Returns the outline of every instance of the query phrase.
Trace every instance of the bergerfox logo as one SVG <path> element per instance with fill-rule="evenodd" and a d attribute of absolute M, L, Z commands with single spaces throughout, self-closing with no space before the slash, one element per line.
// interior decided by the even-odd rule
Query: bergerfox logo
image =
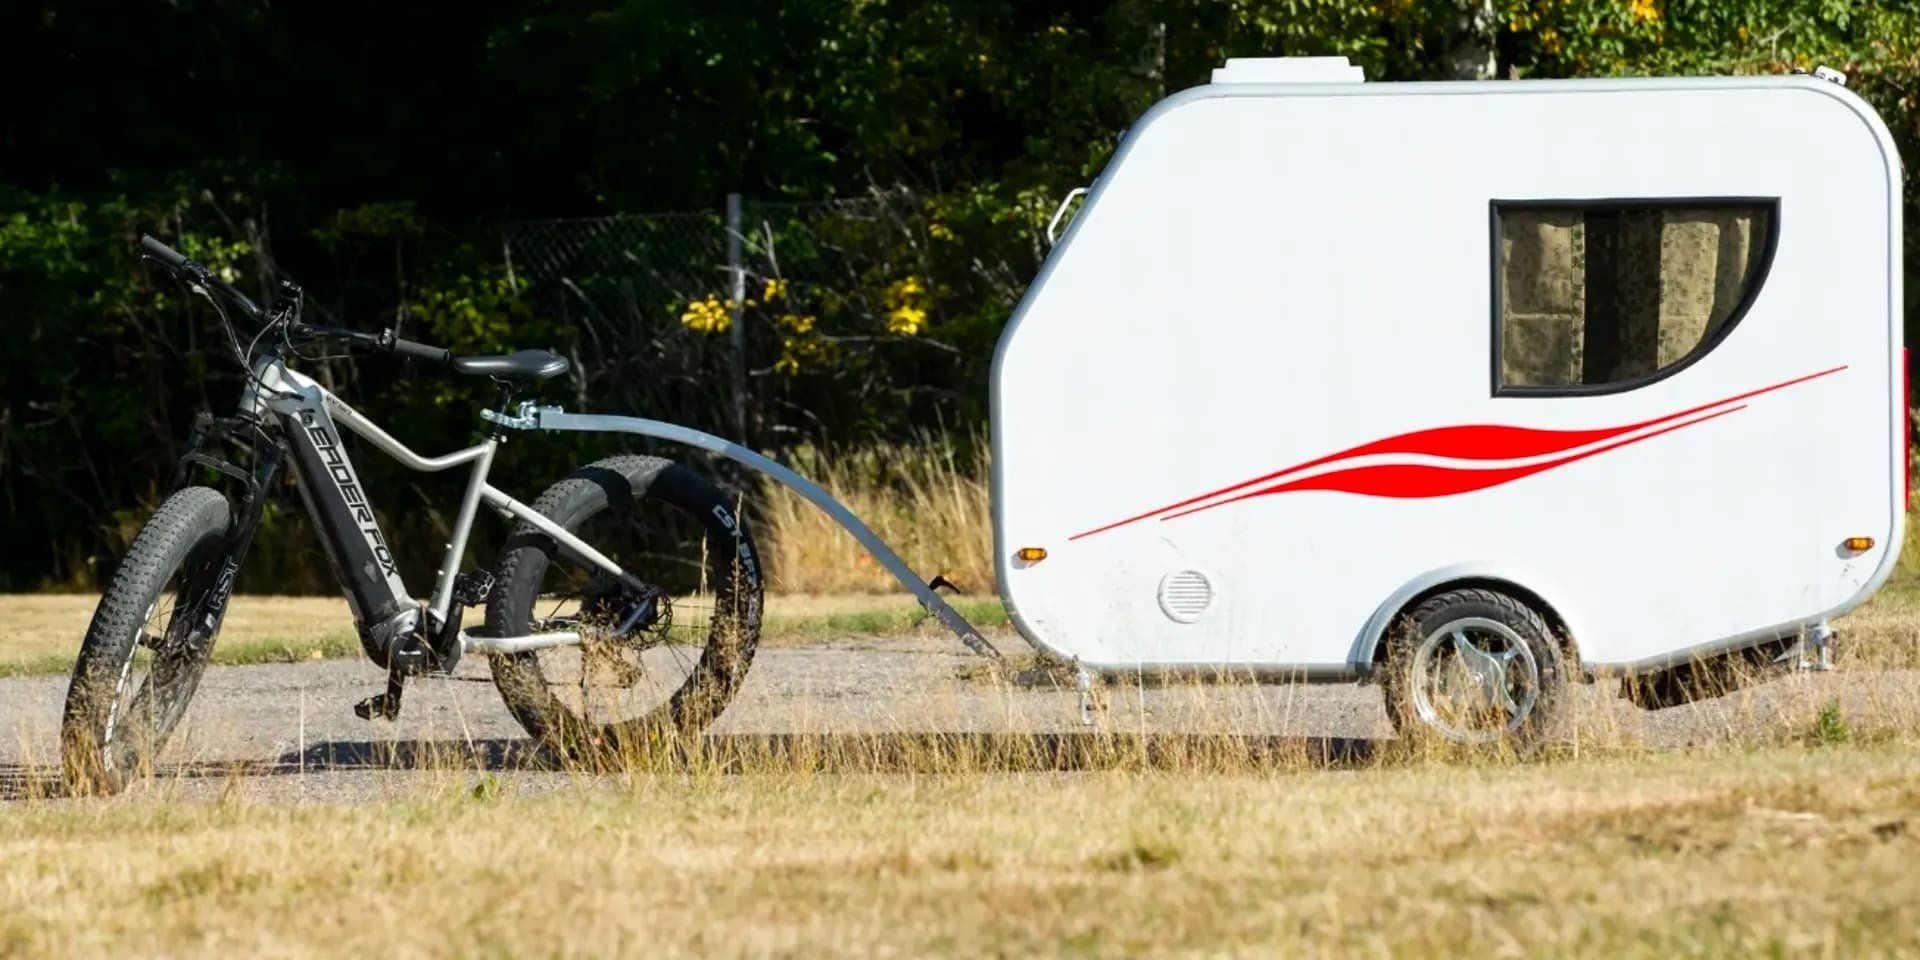
<path fill-rule="evenodd" d="M 397 566 L 380 530 L 351 465 L 340 448 L 335 434 L 325 426 L 314 422 L 310 414 L 302 418 L 305 430 L 321 456 L 325 466 L 372 550 L 376 561 L 388 577 L 397 576 Z"/>

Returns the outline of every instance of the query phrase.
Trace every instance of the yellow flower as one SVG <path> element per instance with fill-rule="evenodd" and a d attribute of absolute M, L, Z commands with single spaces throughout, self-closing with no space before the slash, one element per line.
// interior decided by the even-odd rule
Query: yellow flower
<path fill-rule="evenodd" d="M 887 314 L 887 328 L 890 333 L 898 335 L 913 335 L 918 333 L 925 324 L 926 312 L 915 307 L 902 305 L 893 309 Z"/>
<path fill-rule="evenodd" d="M 704 299 L 690 302 L 680 318 L 683 326 L 698 333 L 709 334 L 723 332 L 730 328 L 732 320 L 728 303 L 723 303 L 717 296 L 709 295 Z"/>
<path fill-rule="evenodd" d="M 889 285 L 885 293 L 885 302 L 889 309 L 887 316 L 887 328 L 889 332 L 898 335 L 911 335 L 919 333 L 925 327 L 927 314 L 923 303 L 928 289 L 918 277 L 910 275 Z"/>
<path fill-rule="evenodd" d="M 816 318 L 811 315 L 803 315 L 792 313 L 787 313 L 778 318 L 778 324 L 798 334 L 803 334 L 811 332 L 815 326 Z"/>
<path fill-rule="evenodd" d="M 787 282 L 780 278 L 768 278 L 765 283 L 762 300 L 769 302 L 784 297 L 787 291 Z"/>
<path fill-rule="evenodd" d="M 834 344 L 818 337 L 798 336 L 786 336 L 782 338 L 781 355 L 773 365 L 774 372 L 786 375 L 798 374 L 808 363 L 816 365 L 830 363 L 834 355 Z"/>
<path fill-rule="evenodd" d="M 1630 14 L 1637 22 L 1657 22 L 1662 16 L 1655 0 L 1631 0 L 1630 7 Z"/>

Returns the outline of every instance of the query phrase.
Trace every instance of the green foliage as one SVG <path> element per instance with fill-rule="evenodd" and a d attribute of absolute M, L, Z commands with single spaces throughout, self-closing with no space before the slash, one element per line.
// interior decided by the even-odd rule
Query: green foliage
<path fill-rule="evenodd" d="M 187 1 L 92 10 L 18 4 L 0 11 L 0 77 L 11 90 L 60 92 L 14 97 L 0 141 L 0 310 L 11 347 L 1 358 L 0 537 L 15 547 L 0 569 L 0 588 L 97 581 L 163 487 L 193 409 L 228 410 L 240 388 L 229 345 L 208 314 L 133 256 L 138 233 L 156 232 L 263 297 L 282 273 L 301 279 L 317 321 L 401 332 L 469 351 L 548 345 L 593 360 L 574 400 L 724 427 L 725 338 L 717 314 L 684 326 L 691 304 L 726 300 L 712 248 L 681 253 L 698 275 L 666 278 L 607 270 L 560 297 L 534 298 L 502 269 L 498 228 L 501 221 L 664 209 L 716 210 L 728 190 L 762 201 L 873 197 L 879 213 L 829 222 L 767 208 L 749 245 L 756 271 L 748 313 L 755 407 L 778 420 L 761 440 L 852 440 L 983 421 L 985 375 L 995 338 L 1045 254 L 1042 227 L 1060 195 L 1098 175 L 1126 127 L 1149 105 L 1233 56 L 1347 54 L 1378 79 L 1772 72 L 1831 64 L 1882 113 L 1911 168 L 1920 146 L 1920 7 L 1892 0 L 890 0 L 557 0 L 536 4 L 481 0 L 459 10 L 347 0 L 321 19 L 284 6 Z M 491 400 L 491 385 L 427 379 L 395 360 L 322 363 L 322 375 L 413 443 L 438 448 L 469 434 L 468 403 Z M 265 586 L 317 587 L 326 577 L 313 549 L 269 546 L 304 535 L 300 509 L 273 512 L 253 575 Z M 371 462 L 363 469 L 401 525 L 429 534 L 446 520 L 418 507 L 445 498 Z M 515 458 L 530 487 L 559 473 L 578 451 L 543 439 L 518 445 Z M 1908 274 L 1920 263 L 1920 231 L 1909 231 Z M 1920 315 L 1920 284 L 1908 283 L 1909 321 Z M 1920 221 L 1920 194 L 1908 183 L 1908 222 Z M 626 248 L 668 251 L 665 233 Z M 403 565 L 430 571 L 430 555 L 402 555 Z M 764 295 L 768 280 L 791 281 L 778 299 Z M 396 528 L 396 542 L 438 543 Z"/>

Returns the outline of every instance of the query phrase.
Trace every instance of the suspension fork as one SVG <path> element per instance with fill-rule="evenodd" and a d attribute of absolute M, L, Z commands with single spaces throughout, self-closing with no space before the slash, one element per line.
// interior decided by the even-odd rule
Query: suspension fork
<path fill-rule="evenodd" d="M 178 462 L 173 484 L 175 492 L 191 484 L 194 466 L 207 468 L 240 485 L 242 491 L 231 510 L 231 524 L 221 552 L 214 560 L 214 580 L 188 600 L 190 633 L 202 643 L 210 643 L 223 621 L 238 573 L 250 548 L 272 486 L 285 457 L 285 445 L 265 432 L 252 417 L 215 418 L 203 412 L 195 420 L 185 451 Z M 207 443 L 231 439 L 242 435 L 254 454 L 251 472 L 228 460 L 202 452 Z"/>

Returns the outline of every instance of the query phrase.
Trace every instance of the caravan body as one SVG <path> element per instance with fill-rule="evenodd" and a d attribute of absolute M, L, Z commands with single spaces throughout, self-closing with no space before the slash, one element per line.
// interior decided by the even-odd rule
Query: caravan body
<path fill-rule="evenodd" d="M 1003 598 L 1028 640 L 1088 665 L 1115 669 L 1231 666 L 1329 679 L 1366 675 L 1392 622 L 1421 597 L 1454 585 L 1491 585 L 1536 607 L 1588 670 L 1656 668 L 1786 638 L 1860 604 L 1885 580 L 1900 550 L 1905 503 L 1899 158 L 1878 115 L 1840 84 L 1808 77 L 1367 84 L 1339 64 L 1241 62 L 1152 109 L 1126 136 L 1002 336 L 993 376 L 996 530 Z"/>

